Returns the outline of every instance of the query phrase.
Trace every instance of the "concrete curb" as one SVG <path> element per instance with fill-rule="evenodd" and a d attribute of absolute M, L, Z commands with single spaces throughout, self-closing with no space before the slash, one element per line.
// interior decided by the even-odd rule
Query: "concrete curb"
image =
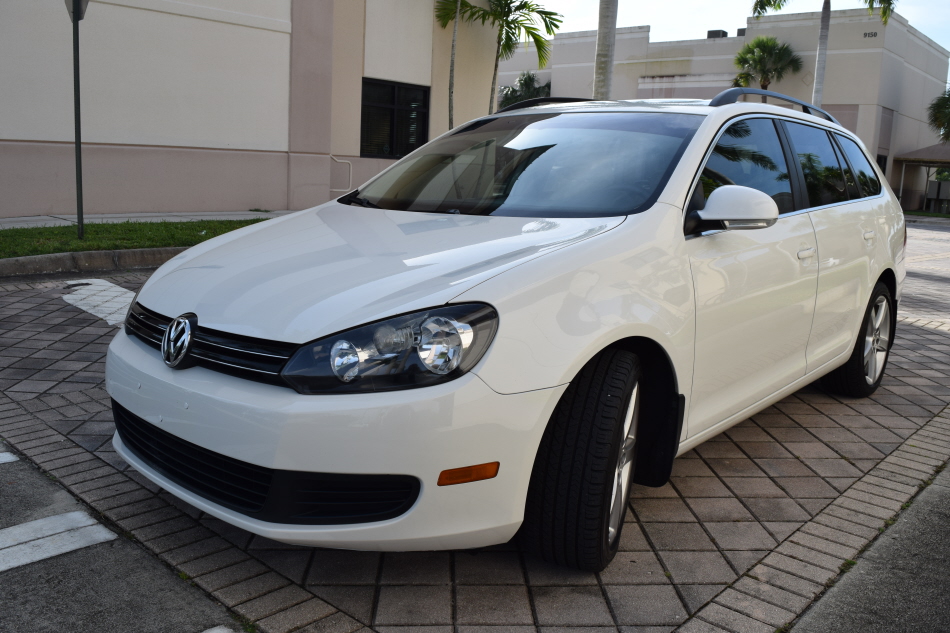
<path fill-rule="evenodd" d="M 167 247 L 106 251 L 90 251 L 63 253 L 0 259 L 0 278 L 30 275 L 119 271 L 133 269 L 156 268 L 178 254 L 184 251 L 187 247 Z"/>
<path fill-rule="evenodd" d="M 924 225 L 928 225 L 940 227 L 950 227 L 950 219 L 925 216 L 917 216 L 909 214 L 905 214 L 904 216 L 906 223 L 914 225 L 919 224 Z"/>

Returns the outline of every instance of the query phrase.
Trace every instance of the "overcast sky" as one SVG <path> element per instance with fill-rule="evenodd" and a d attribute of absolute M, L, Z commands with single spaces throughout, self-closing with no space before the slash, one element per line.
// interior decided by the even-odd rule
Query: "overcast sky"
<path fill-rule="evenodd" d="M 735 36 L 737 28 L 746 27 L 746 19 L 751 13 L 752 0 L 620 0 L 617 27 L 651 25 L 650 41 L 662 41 L 704 38 L 708 30 L 721 29 L 728 31 L 730 36 Z M 904 17 L 916 28 L 945 48 L 950 50 L 950 0 L 907 0 L 897 3 L 896 11 Z M 597 28 L 598 0 L 537 0 L 546 8 L 564 15 L 563 31 L 593 30 Z M 821 0 L 790 0 L 782 13 L 818 12 L 821 7 Z M 866 4 L 858 0 L 832 0 L 832 10 L 866 8 Z"/>

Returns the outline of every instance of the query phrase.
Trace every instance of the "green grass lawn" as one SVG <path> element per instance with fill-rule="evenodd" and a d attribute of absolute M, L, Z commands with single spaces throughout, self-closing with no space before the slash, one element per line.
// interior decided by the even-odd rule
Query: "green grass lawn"
<path fill-rule="evenodd" d="M 66 252 L 167 247 L 190 247 L 211 238 L 245 226 L 267 220 L 263 218 L 250 220 L 210 220 L 175 222 L 134 222 L 85 224 L 85 240 L 78 240 L 76 226 L 18 228 L 0 229 L 0 258 L 5 258 Z"/>
<path fill-rule="evenodd" d="M 935 213 L 920 211 L 904 211 L 905 214 L 909 215 L 929 217 L 940 218 L 945 218 L 950 219 L 950 214 L 942 213 Z"/>

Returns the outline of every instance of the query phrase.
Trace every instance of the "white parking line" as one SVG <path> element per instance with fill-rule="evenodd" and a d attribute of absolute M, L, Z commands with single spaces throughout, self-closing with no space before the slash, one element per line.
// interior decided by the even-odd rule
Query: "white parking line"
<path fill-rule="evenodd" d="M 0 572 L 78 549 L 115 539 L 116 535 L 84 512 L 76 511 L 33 521 L 0 530 Z"/>
<path fill-rule="evenodd" d="M 0 464 L 4 463 L 8 463 L 18 461 L 18 457 L 10 452 L 0 452 Z"/>
<path fill-rule="evenodd" d="M 111 325 L 117 325 L 123 322 L 129 305 L 134 297 L 135 293 L 105 280 L 99 279 L 85 279 L 68 282 L 70 286 L 77 286 L 73 293 L 62 296 L 65 301 L 106 321 Z"/>
<path fill-rule="evenodd" d="M 218 626 L 207 630 L 201 633 L 234 633 L 233 630 L 224 626 Z"/>

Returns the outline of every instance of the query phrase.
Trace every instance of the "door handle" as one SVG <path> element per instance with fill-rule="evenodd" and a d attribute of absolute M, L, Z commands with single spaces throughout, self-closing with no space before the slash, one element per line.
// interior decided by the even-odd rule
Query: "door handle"
<path fill-rule="evenodd" d="M 815 255 L 817 249 L 813 248 L 808 248 L 798 251 L 797 255 L 800 260 L 804 260 L 809 258 Z"/>
<path fill-rule="evenodd" d="M 871 240 L 875 237 L 875 233 L 872 229 L 868 231 L 864 232 L 863 236 L 865 240 Z"/>

